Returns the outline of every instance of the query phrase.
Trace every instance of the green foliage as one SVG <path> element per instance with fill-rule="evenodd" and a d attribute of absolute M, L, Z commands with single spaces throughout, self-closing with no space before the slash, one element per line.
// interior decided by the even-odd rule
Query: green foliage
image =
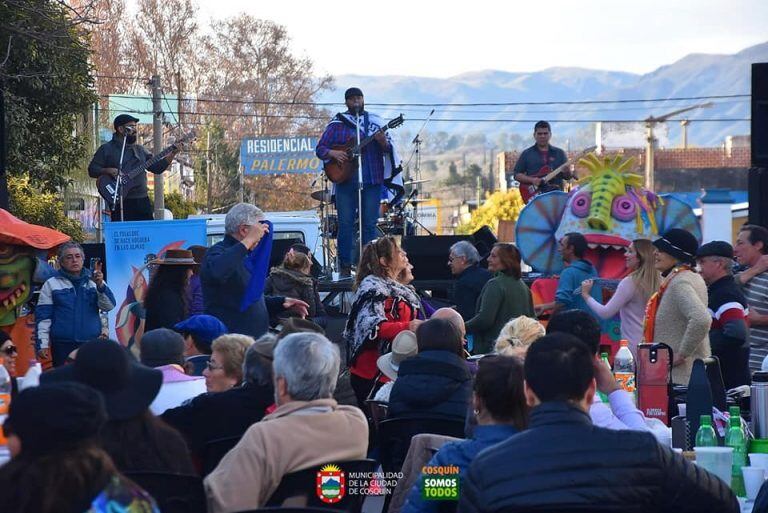
<path fill-rule="evenodd" d="M 64 2 L 55 2 L 48 0 L 6 0 L 0 4 L 0 61 L 8 53 L 8 59 L 0 68 L 0 81 L 5 81 L 8 135 L 8 167 L 10 176 L 27 177 L 44 191 L 53 191 L 67 184 L 69 171 L 81 164 L 86 150 L 87 137 L 73 135 L 78 125 L 78 115 L 82 115 L 97 98 L 93 91 L 88 39 L 80 24 Z"/>
<path fill-rule="evenodd" d="M 207 193 L 208 189 L 206 163 L 206 152 L 208 148 L 208 156 L 211 167 L 210 171 L 211 185 L 210 189 L 211 193 L 210 203 L 213 210 L 225 207 L 237 202 L 238 196 L 239 174 L 239 148 L 227 141 L 225 128 L 219 122 L 213 122 L 201 128 L 194 148 L 201 157 L 194 162 L 194 167 L 197 202 L 204 207 L 208 202 Z M 208 147 L 208 137 L 210 133 L 210 146 Z"/>
<path fill-rule="evenodd" d="M 198 214 L 198 207 L 196 203 L 185 200 L 180 193 L 175 192 L 173 193 L 168 193 L 164 195 L 164 200 L 165 208 L 169 210 L 173 213 L 174 219 L 185 219 L 190 215 Z"/>
<path fill-rule="evenodd" d="M 85 236 L 80 222 L 66 216 L 63 203 L 56 193 L 42 191 L 32 184 L 28 176 L 9 177 L 8 181 L 10 200 L 10 211 L 17 217 L 29 223 L 56 229 L 70 236 L 74 240 L 80 242 L 84 240 Z"/>

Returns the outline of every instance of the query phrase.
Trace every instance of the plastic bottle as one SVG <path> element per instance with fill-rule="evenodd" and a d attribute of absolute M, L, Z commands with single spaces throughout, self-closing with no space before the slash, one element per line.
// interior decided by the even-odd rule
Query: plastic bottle
<path fill-rule="evenodd" d="M 725 445 L 733 448 L 733 457 L 732 470 L 731 487 L 735 494 L 740 497 L 746 497 L 746 492 L 741 468 L 747 465 L 747 440 L 742 425 L 740 414 L 740 408 L 737 406 L 732 406 L 729 410 L 730 415 L 729 424 L 729 428 L 726 434 Z"/>
<path fill-rule="evenodd" d="M 29 367 L 23 379 L 19 385 L 19 391 L 34 387 L 39 386 L 39 379 L 42 372 L 41 364 L 35 359 L 31 359 L 29 363 Z"/>
<path fill-rule="evenodd" d="M 12 386 L 11 377 L 4 365 L 4 361 L 2 357 L 0 357 L 0 445 L 6 445 L 7 441 L 3 434 L 1 427 L 5 420 L 8 414 L 11 397 Z"/>
<path fill-rule="evenodd" d="M 700 426 L 696 434 L 695 441 L 695 447 L 714 447 L 718 446 L 718 441 L 712 423 L 711 415 L 701 415 L 700 420 Z"/>
<path fill-rule="evenodd" d="M 608 353 L 604 352 L 602 353 L 601 354 L 601 363 L 602 363 L 608 367 L 608 369 L 612 369 L 611 368 L 608 357 Z M 599 391 L 598 390 L 598 395 L 602 402 L 605 403 L 609 402 L 609 400 L 608 396 L 603 393 Z"/>
<path fill-rule="evenodd" d="M 620 340 L 620 348 L 614 358 L 614 364 L 613 369 L 616 380 L 621 388 L 634 396 L 636 388 L 635 381 L 635 363 L 631 352 L 629 349 L 627 340 Z"/>

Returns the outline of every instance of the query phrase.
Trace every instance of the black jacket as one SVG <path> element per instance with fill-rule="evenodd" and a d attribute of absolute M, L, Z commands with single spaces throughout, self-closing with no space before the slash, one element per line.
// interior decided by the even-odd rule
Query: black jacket
<path fill-rule="evenodd" d="M 223 240 L 213 246 L 207 251 L 200 274 L 206 314 L 214 316 L 221 320 L 231 333 L 245 334 L 256 338 L 266 333 L 269 328 L 269 316 L 283 310 L 284 297 L 273 297 L 263 296 L 261 300 L 255 302 L 243 312 L 240 311 L 240 304 L 250 280 L 251 274 L 246 268 L 244 262 L 247 252 L 245 246 L 228 234 Z"/>
<path fill-rule="evenodd" d="M 390 395 L 388 418 L 426 415 L 448 417 L 463 421 L 466 416 L 472 391 L 472 379 L 464 361 L 456 355 L 446 351 L 428 350 L 402 362 Z"/>
<path fill-rule="evenodd" d="M 122 136 L 115 133 L 110 141 L 103 144 L 96 151 L 88 167 L 89 177 L 98 178 L 101 174 L 101 168 L 120 168 L 120 157 L 122 149 Z M 152 158 L 152 154 L 139 144 L 126 145 L 123 157 L 122 169 L 126 171 Z M 126 198 L 139 198 L 148 197 L 146 173 L 141 173 L 128 184 L 129 189 Z M 168 160 L 163 159 L 147 169 L 153 173 L 160 174 L 169 166 Z"/>
<path fill-rule="evenodd" d="M 286 269 L 282 267 L 273 267 L 267 279 L 265 285 L 265 294 L 281 296 L 299 299 L 306 302 L 309 306 L 308 313 L 310 318 L 326 315 L 319 294 L 318 285 L 316 280 L 312 277 L 291 269 Z M 287 312 L 279 316 L 283 317 L 294 316 Z"/>
<path fill-rule="evenodd" d="M 588 414 L 569 404 L 553 402 L 542 404 L 532 410 L 527 430 L 483 451 L 475 458 L 461 486 L 459 511 L 467 513 L 522 510 L 526 511 L 584 507 L 586 511 L 620 511 L 628 513 L 668 512 L 673 513 L 739 513 L 739 505 L 731 489 L 722 481 L 657 443 L 653 434 L 626 430 L 611 430 L 594 426 Z"/>
<path fill-rule="evenodd" d="M 489 271 L 476 265 L 472 265 L 459 274 L 458 278 L 454 284 L 452 302 L 456 305 L 456 309 L 462 316 L 465 321 L 469 320 L 475 315 L 477 302 L 485 283 L 493 277 Z"/>
<path fill-rule="evenodd" d="M 748 335 L 749 329 L 746 321 L 747 301 L 742 291 L 736 283 L 733 276 L 727 275 L 717 280 L 708 287 L 708 309 L 712 318 L 712 324 L 710 328 L 709 337 L 712 353 L 719 358 L 724 383 L 727 389 L 751 383 L 751 375 L 749 367 L 749 350 Z"/>
<path fill-rule="evenodd" d="M 186 405 L 166 410 L 161 416 L 164 421 L 176 429 L 184 436 L 191 451 L 200 456 L 206 443 L 216 439 L 240 436 L 254 423 L 259 421 L 264 417 L 266 408 L 274 403 L 273 387 L 265 387 L 250 383 L 246 383 L 241 386 L 223 392 L 202 394 L 194 398 Z"/>

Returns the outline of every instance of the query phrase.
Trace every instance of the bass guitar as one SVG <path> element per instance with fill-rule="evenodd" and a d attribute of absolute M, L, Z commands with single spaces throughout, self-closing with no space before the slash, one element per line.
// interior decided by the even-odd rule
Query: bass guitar
<path fill-rule="evenodd" d="M 519 187 L 519 191 L 523 200 L 526 204 L 536 195 L 559 189 L 555 186 L 550 184 L 551 181 L 567 169 L 571 163 L 580 159 L 596 149 L 596 146 L 591 146 L 581 151 L 577 156 L 567 161 L 553 170 L 550 170 L 549 166 L 543 166 L 536 174 L 530 176 L 541 178 L 539 185 L 527 184 L 520 183 Z"/>
<path fill-rule="evenodd" d="M 196 137 L 195 131 L 191 131 L 157 154 L 150 159 L 131 168 L 125 169 L 116 177 L 108 175 L 101 175 L 97 180 L 97 188 L 100 195 L 105 200 L 106 206 L 109 210 L 114 210 L 116 201 L 125 197 L 128 192 L 131 188 L 131 182 L 148 168 L 165 158 L 176 149 L 180 149 L 182 145 Z M 117 196 L 114 194 L 117 188 Z"/>
<path fill-rule="evenodd" d="M 334 183 L 345 183 L 357 170 L 357 161 L 356 157 L 363 148 L 371 142 L 378 133 L 384 133 L 389 129 L 393 129 L 401 126 L 404 122 L 404 118 L 402 114 L 389 121 L 386 125 L 382 127 L 375 133 L 362 139 L 358 145 L 355 138 L 350 138 L 345 144 L 332 146 L 332 150 L 344 151 L 348 157 L 347 161 L 340 163 L 334 159 L 330 159 L 328 162 L 324 163 L 324 171 L 329 180 Z"/>

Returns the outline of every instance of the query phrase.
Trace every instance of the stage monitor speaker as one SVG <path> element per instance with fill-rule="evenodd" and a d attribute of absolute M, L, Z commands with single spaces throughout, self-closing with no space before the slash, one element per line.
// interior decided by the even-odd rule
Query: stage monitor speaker
<path fill-rule="evenodd" d="M 768 168 L 768 63 L 752 63 L 751 118 L 751 159 L 753 167 Z"/>
<path fill-rule="evenodd" d="M 764 168 L 756 167 L 749 170 L 748 179 L 748 192 L 749 212 L 748 217 L 749 223 L 759 225 L 764 227 L 768 227 L 768 169 Z"/>
<path fill-rule="evenodd" d="M 269 265 L 270 269 L 281 264 L 285 255 L 290 249 L 291 246 L 296 243 L 304 243 L 300 238 L 288 238 L 286 239 L 274 239 L 270 256 L 270 261 Z M 321 268 L 320 264 L 313 255 L 311 273 L 314 278 L 318 278 L 321 272 Z"/>
<path fill-rule="evenodd" d="M 473 241 L 471 235 L 433 235 L 431 236 L 411 236 L 402 238 L 402 247 L 406 251 L 409 260 L 414 267 L 413 274 L 416 280 L 448 280 L 453 278 L 447 263 L 451 245 L 463 240 Z"/>

